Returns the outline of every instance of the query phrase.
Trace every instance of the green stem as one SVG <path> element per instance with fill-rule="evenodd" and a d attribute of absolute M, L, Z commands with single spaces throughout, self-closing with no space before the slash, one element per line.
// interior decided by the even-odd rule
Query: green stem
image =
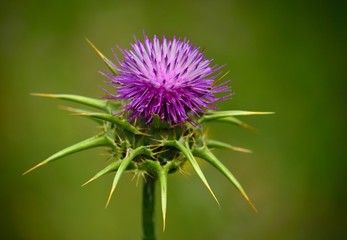
<path fill-rule="evenodd" d="M 154 240 L 156 239 L 155 234 L 155 216 L 154 212 L 155 208 L 155 186 L 156 178 L 151 176 L 145 176 L 143 184 L 143 198 L 142 202 L 143 206 L 142 218 L 143 230 L 143 240 Z"/>

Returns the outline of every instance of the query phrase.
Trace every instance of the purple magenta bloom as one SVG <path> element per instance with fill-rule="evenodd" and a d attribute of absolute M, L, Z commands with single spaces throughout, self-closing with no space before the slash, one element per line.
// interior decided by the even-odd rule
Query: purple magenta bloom
<path fill-rule="evenodd" d="M 111 80 L 111 84 L 116 90 L 116 94 L 111 94 L 110 98 L 117 100 L 126 100 L 125 110 L 130 113 L 130 120 L 142 118 L 149 122 L 153 119 L 153 115 L 158 115 L 162 121 L 168 122 L 171 126 L 175 124 L 181 124 L 187 121 L 194 124 L 193 115 L 199 116 L 209 109 L 215 108 L 215 103 L 225 99 L 229 96 L 218 98 L 214 95 L 217 93 L 228 92 L 231 90 L 226 85 L 227 81 L 216 85 L 215 74 L 220 67 L 214 66 L 210 66 L 212 61 L 205 58 L 204 54 L 200 49 L 193 46 L 186 40 L 181 40 L 174 37 L 171 41 L 163 37 L 161 42 L 156 35 L 152 42 L 146 35 L 143 43 L 137 39 L 135 44 L 131 44 L 132 49 L 122 51 L 124 58 L 123 62 L 118 60 L 119 66 L 113 66 L 119 75 L 108 73 L 104 74 Z"/>

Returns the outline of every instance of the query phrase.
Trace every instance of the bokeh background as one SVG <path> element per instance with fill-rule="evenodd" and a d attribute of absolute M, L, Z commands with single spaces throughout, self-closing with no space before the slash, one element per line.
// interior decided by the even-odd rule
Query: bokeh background
<path fill-rule="evenodd" d="M 111 49 L 118 45 L 127 49 L 135 34 L 142 39 L 142 33 L 186 37 L 195 45 L 205 47 L 207 57 L 215 59 L 215 63 L 226 65 L 235 95 L 231 101 L 220 104 L 221 109 L 275 111 L 276 115 L 246 117 L 242 119 L 255 127 L 256 132 L 222 124 L 210 125 L 211 137 L 252 149 L 255 153 L 249 154 L 221 151 L 215 152 L 238 178 L 259 210 L 256 215 L 240 195 L 224 177 L 206 164 L 203 169 L 221 204 L 221 211 L 194 172 L 187 168 L 191 175 L 185 176 L 177 175 L 169 177 L 168 215 L 166 232 L 162 233 L 158 201 L 158 239 L 212 239 L 216 240 L 239 239 L 347 239 L 346 144 L 346 56 L 346 6 L 336 1 L 242 1 L 232 0 L 196 1 L 76 1 L 17 0 L 2 2 L 0 10 L 0 53 L 1 59 L 0 84 L 1 125 L 0 196 L 0 239 L 50 239 L 141 239 L 141 183 L 137 187 L 130 174 L 122 178 L 110 206 L 104 209 L 113 176 L 107 176 L 83 188 L 79 186 L 105 165 L 105 156 L 100 155 L 100 149 L 92 150 L 67 157 L 25 176 L 20 175 L 27 169 L 60 149 L 97 133 L 98 129 L 88 120 L 71 116 L 58 108 L 66 102 L 28 96 L 33 92 L 56 93 L 71 93 L 97 97 L 105 95 L 99 87 L 104 79 L 97 72 L 106 68 L 83 38 L 88 37 L 106 56 L 111 57 Z"/>

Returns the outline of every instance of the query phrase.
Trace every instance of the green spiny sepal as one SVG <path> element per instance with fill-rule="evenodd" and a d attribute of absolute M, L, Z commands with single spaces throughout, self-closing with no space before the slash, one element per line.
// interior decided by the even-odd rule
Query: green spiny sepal
<path fill-rule="evenodd" d="M 168 175 L 182 170 L 186 163 L 190 164 L 218 204 L 218 201 L 196 159 L 202 159 L 213 166 L 229 180 L 244 197 L 251 206 L 255 209 L 242 187 L 235 177 L 216 157 L 211 150 L 217 148 L 249 153 L 250 150 L 214 140 L 209 140 L 202 125 L 213 121 L 231 123 L 242 127 L 251 128 L 247 124 L 235 117 L 248 115 L 271 114 L 267 112 L 227 111 L 210 111 L 195 121 L 199 124 L 193 126 L 189 123 L 173 126 L 161 120 L 158 116 L 154 115 L 152 121 L 148 123 L 143 120 L 129 122 L 127 113 L 119 109 L 121 103 L 113 101 L 97 99 L 75 95 L 63 94 L 32 94 L 38 96 L 59 99 L 81 104 L 99 111 L 94 111 L 68 107 L 63 108 L 77 116 L 81 116 L 92 119 L 102 126 L 102 131 L 97 135 L 66 148 L 54 154 L 24 173 L 25 174 L 41 166 L 73 153 L 100 146 L 107 147 L 111 157 L 111 162 L 83 185 L 83 186 L 109 173 L 114 173 L 114 178 L 106 206 L 108 205 L 122 175 L 126 172 L 131 172 L 138 176 L 148 176 L 158 179 L 160 187 L 163 222 L 163 229 L 165 229 L 167 202 Z M 105 62 L 111 70 L 112 66 L 105 57 Z"/>

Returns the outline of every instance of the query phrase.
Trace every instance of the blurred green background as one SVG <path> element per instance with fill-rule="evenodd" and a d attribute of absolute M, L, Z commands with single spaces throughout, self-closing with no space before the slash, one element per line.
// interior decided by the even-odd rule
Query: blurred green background
<path fill-rule="evenodd" d="M 274 111 L 277 115 L 248 117 L 242 119 L 259 129 L 254 132 L 222 124 L 211 125 L 209 132 L 211 137 L 252 149 L 254 153 L 248 154 L 220 151 L 215 152 L 238 178 L 260 211 L 256 215 L 229 182 L 211 167 L 203 164 L 203 169 L 221 204 L 220 210 L 195 173 L 187 168 L 191 175 L 187 176 L 176 175 L 169 178 L 167 230 L 162 234 L 160 213 L 158 204 L 158 239 L 212 239 L 216 240 L 239 239 L 347 239 L 346 172 L 346 75 L 346 7 L 337 1 L 239 1 L 235 0 L 193 1 L 68 1 L 20 0 L 3 2 L 0 11 L 0 47 L 1 65 L 0 78 L 1 130 L 0 195 L 1 207 L 0 239 L 140 239 L 141 187 L 128 175 L 122 178 L 110 206 L 104 209 L 113 176 L 107 176 L 83 188 L 79 186 L 106 164 L 99 148 L 67 157 L 25 176 L 20 175 L 27 169 L 62 148 L 95 134 L 98 130 L 92 122 L 68 114 L 57 107 L 68 103 L 29 96 L 31 92 L 58 93 L 71 93 L 97 97 L 105 95 L 101 89 L 103 77 L 97 72 L 106 68 L 84 40 L 87 36 L 107 56 L 112 57 L 110 49 L 118 45 L 127 49 L 135 34 L 141 39 L 142 33 L 186 37 L 197 46 L 206 47 L 206 55 L 217 63 L 226 65 L 235 95 L 232 100 L 219 105 L 222 110 L 232 109 Z"/>

